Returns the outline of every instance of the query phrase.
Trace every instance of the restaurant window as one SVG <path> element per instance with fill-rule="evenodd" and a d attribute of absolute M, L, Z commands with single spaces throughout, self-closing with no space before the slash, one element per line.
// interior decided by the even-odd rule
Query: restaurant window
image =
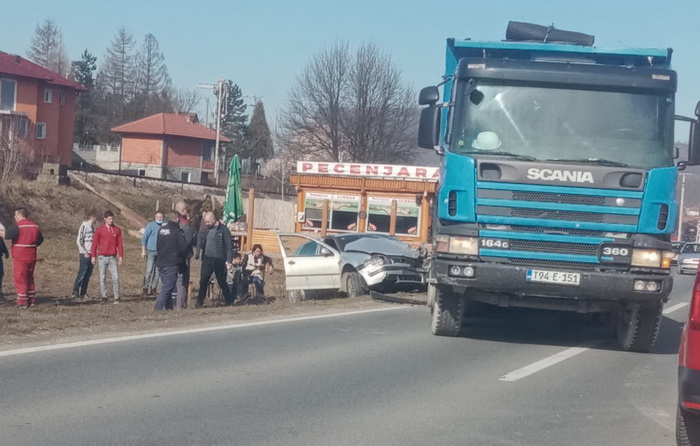
<path fill-rule="evenodd" d="M 366 232 L 374 232 L 389 233 L 390 229 L 392 202 L 397 201 L 395 234 L 400 235 L 418 235 L 420 216 L 420 208 L 416 203 L 415 199 L 409 198 L 368 197 L 367 223 Z"/>
<path fill-rule="evenodd" d="M 326 199 L 329 202 L 327 228 L 334 231 L 356 231 L 357 229 L 360 200 L 360 196 L 348 195 L 339 195 L 316 193 L 307 193 L 305 201 L 304 220 L 304 227 L 310 229 L 320 229 L 322 225 L 323 204 Z"/>

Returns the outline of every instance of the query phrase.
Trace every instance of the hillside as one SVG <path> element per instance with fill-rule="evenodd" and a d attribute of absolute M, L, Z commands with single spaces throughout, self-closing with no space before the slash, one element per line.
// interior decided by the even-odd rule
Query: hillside
<path fill-rule="evenodd" d="M 223 308 L 216 308 L 218 301 L 206 301 L 204 310 L 190 310 L 157 314 L 152 309 L 155 297 L 141 297 L 141 286 L 145 262 L 140 255 L 140 239 L 134 235 L 139 228 L 125 220 L 118 209 L 89 191 L 73 186 L 58 186 L 34 181 L 30 182 L 18 180 L 0 188 L 0 222 L 7 226 L 12 223 L 14 207 L 27 206 L 31 218 L 39 224 L 45 236 L 45 242 L 39 249 L 39 256 L 35 276 L 37 288 L 37 305 L 27 310 L 15 307 L 12 274 L 12 259 L 4 260 L 5 272 L 3 287 L 6 298 L 0 300 L 0 344 L 52 337 L 56 332 L 87 333 L 130 330 L 134 326 L 139 330 L 170 326 L 208 323 L 222 318 L 262 316 L 299 311 L 299 306 L 329 305 L 323 302 L 307 302 L 300 305 L 289 305 L 284 298 L 284 271 L 279 269 L 269 276 L 265 291 L 273 298 L 270 305 Z M 108 209 L 115 213 L 115 222 L 125 230 L 125 261 L 119 272 L 123 305 L 100 305 L 99 274 L 96 267 L 91 280 L 88 295 L 93 299 L 85 303 L 74 303 L 70 297 L 78 265 L 78 252 L 75 242 L 76 232 L 86 212 L 93 211 L 100 215 Z M 176 191 L 160 188 L 152 188 L 142 185 L 137 189 L 122 184 L 109 189 L 110 195 L 151 218 L 157 201 L 170 210 L 170 203 L 184 198 L 194 205 L 203 201 L 192 194 L 182 196 Z M 192 271 L 195 294 L 199 278 L 199 262 L 194 261 Z M 278 259 L 273 259 L 277 268 L 282 267 Z"/>

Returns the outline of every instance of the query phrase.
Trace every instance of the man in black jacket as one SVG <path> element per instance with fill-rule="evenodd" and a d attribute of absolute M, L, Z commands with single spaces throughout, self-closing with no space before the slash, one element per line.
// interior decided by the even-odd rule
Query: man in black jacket
<path fill-rule="evenodd" d="M 212 273 L 214 273 L 218 284 L 224 296 L 225 305 L 233 305 L 234 298 L 229 291 L 226 281 L 226 274 L 227 270 L 232 268 L 233 248 L 232 240 L 230 232 L 226 226 L 220 223 L 212 212 L 207 212 L 204 216 L 204 221 L 206 225 L 206 229 L 200 233 L 195 258 L 199 258 L 201 253 L 202 262 L 198 296 L 196 307 L 202 307 Z"/>
<path fill-rule="evenodd" d="M 180 228 L 179 221 L 180 216 L 178 212 L 173 211 L 167 224 L 163 224 L 159 230 L 157 237 L 157 266 L 159 271 L 161 282 L 161 290 L 155 303 L 154 310 L 173 310 L 173 301 L 172 296 L 176 289 L 178 274 L 184 264 L 187 250 L 187 242 L 183 230 Z"/>

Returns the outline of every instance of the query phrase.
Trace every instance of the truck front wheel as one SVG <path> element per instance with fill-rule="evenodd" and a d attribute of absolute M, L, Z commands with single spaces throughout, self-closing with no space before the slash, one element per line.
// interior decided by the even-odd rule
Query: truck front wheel
<path fill-rule="evenodd" d="M 464 313 L 464 309 L 465 299 L 461 296 L 459 296 L 452 292 L 434 286 L 435 298 L 432 315 L 431 331 L 434 335 L 441 336 L 449 336 L 454 337 L 459 335 L 461 327 L 462 317 Z"/>
<path fill-rule="evenodd" d="M 644 306 L 638 303 L 626 304 L 628 305 L 618 311 L 616 321 L 616 332 L 619 344 L 622 349 L 626 351 L 641 352 L 645 353 L 650 351 L 654 345 L 658 335 L 662 314 L 663 304 L 659 303 Z"/>

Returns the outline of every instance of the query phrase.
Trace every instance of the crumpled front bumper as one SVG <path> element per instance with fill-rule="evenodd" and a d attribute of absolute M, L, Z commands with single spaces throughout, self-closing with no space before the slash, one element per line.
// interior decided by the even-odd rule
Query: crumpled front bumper
<path fill-rule="evenodd" d="M 360 274 L 369 288 L 375 287 L 381 285 L 399 285 L 403 284 L 412 285 L 421 285 L 426 283 L 426 272 L 415 269 L 406 264 L 384 264 L 380 265 L 365 266 L 357 269 Z"/>

